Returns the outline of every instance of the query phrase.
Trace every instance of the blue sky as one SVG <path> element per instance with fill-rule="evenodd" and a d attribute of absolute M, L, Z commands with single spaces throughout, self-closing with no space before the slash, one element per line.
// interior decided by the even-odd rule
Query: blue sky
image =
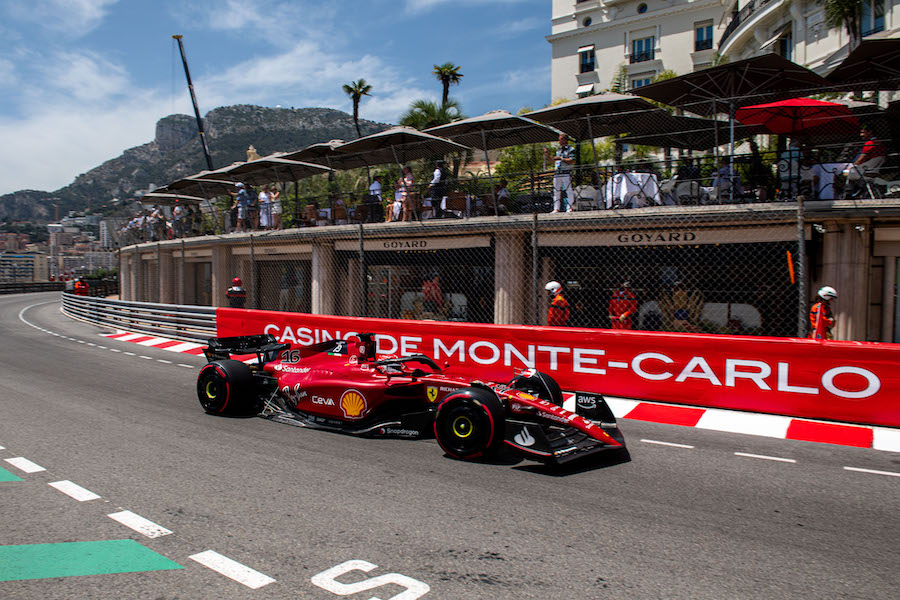
<path fill-rule="evenodd" d="M 372 98 L 365 98 L 359 110 L 362 118 L 395 123 L 414 98 L 440 98 L 440 83 L 432 76 L 433 65 L 451 62 L 461 66 L 462 84 L 450 89 L 469 117 L 492 110 L 542 106 L 550 100 L 550 44 L 543 38 L 550 33 L 550 3 L 543 0 L 0 0 L 0 140 L 0 194 L 22 189 L 55 190 L 71 182 L 77 176 L 130 148 L 153 140 L 156 120 L 173 113 L 193 114 L 173 34 L 182 34 L 201 112 L 232 103 L 292 107 L 329 107 L 351 112 L 351 104 L 340 86 L 363 77 L 373 86 Z"/>

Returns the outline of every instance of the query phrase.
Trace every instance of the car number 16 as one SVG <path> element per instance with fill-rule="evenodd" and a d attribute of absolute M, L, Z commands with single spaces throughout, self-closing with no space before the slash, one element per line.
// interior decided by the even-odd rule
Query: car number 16
<path fill-rule="evenodd" d="M 311 577 L 312 584 L 340 596 L 345 596 L 377 588 L 389 584 L 393 584 L 406 588 L 403 592 L 390 597 L 385 600 L 414 600 L 420 598 L 431 590 L 427 584 L 398 573 L 390 573 L 347 584 L 336 581 L 336 578 L 351 571 L 362 571 L 368 573 L 378 566 L 363 560 L 350 560 Z M 380 600 L 380 598 L 373 596 L 368 600 Z"/>

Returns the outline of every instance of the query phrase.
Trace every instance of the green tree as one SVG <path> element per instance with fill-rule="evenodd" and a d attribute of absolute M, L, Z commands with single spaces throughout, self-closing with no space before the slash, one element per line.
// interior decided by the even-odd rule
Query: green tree
<path fill-rule="evenodd" d="M 413 102 L 408 110 L 399 120 L 399 124 L 422 130 L 456 121 L 464 118 L 461 112 L 459 104 L 456 100 L 450 99 L 440 105 L 432 101 L 421 99 Z"/>
<path fill-rule="evenodd" d="M 844 27 L 848 34 L 849 40 L 849 50 L 852 51 L 861 44 L 861 28 L 863 0 L 818 0 L 820 4 L 824 6 L 825 22 L 829 27 L 838 28 Z"/>
<path fill-rule="evenodd" d="M 442 104 L 445 105 L 449 102 L 449 88 L 451 84 L 458 85 L 463 76 L 459 71 L 461 67 L 452 63 L 448 62 L 441 65 L 434 65 L 434 69 L 433 73 L 437 79 L 442 83 Z"/>
<path fill-rule="evenodd" d="M 362 137 L 359 125 L 359 106 L 362 95 L 368 96 L 370 91 L 372 90 L 372 86 L 366 83 L 365 78 L 360 80 L 343 85 L 343 91 L 351 98 L 353 105 L 353 118 L 358 137 Z"/>

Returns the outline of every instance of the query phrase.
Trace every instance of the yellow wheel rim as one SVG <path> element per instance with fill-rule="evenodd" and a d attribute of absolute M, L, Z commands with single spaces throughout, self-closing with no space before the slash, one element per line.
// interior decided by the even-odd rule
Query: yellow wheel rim
<path fill-rule="evenodd" d="M 216 391 L 215 386 L 213 381 L 208 381 L 206 385 L 206 394 L 209 399 L 215 399 L 216 395 Z"/>
<path fill-rule="evenodd" d="M 452 422 L 452 430 L 455 436 L 459 438 L 466 438 L 471 435 L 474 429 L 472 421 L 466 416 L 459 416 Z"/>

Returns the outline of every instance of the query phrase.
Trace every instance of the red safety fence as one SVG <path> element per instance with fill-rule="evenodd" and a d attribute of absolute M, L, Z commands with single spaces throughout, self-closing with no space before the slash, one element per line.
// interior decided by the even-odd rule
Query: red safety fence
<path fill-rule="evenodd" d="M 533 367 L 552 375 L 563 389 L 601 392 L 607 395 L 718 408 L 897 427 L 900 423 L 900 345 L 858 342 L 836 342 L 786 338 L 665 333 L 590 329 L 491 325 L 453 322 L 375 319 L 221 308 L 217 310 L 217 330 L 219 337 L 271 333 L 280 341 L 302 346 L 365 332 L 377 333 L 379 354 L 424 354 L 440 364 L 449 364 L 455 374 L 486 380 L 500 381 L 511 378 L 513 369 Z"/>

